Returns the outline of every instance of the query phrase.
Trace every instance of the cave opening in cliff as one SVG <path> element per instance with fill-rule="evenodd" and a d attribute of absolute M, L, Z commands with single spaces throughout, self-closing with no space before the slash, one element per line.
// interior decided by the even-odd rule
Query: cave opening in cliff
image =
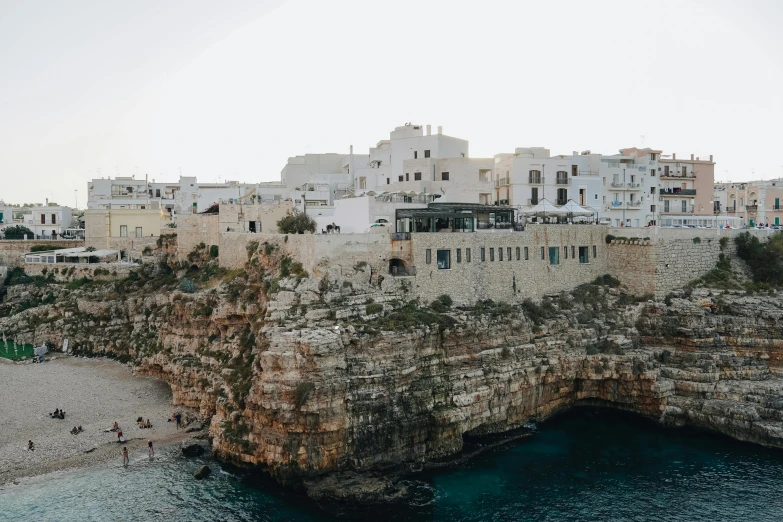
<path fill-rule="evenodd" d="M 395 258 L 389 259 L 389 274 L 393 276 L 396 275 L 405 275 L 407 272 L 405 264 L 401 259 Z"/>

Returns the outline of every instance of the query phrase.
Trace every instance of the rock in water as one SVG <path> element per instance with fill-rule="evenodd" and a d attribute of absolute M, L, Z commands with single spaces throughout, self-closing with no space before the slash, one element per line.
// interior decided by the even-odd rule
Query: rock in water
<path fill-rule="evenodd" d="M 183 442 L 181 449 L 184 456 L 189 457 L 195 457 L 203 455 L 205 451 L 204 445 L 194 442 L 191 440 L 187 441 Z"/>
<path fill-rule="evenodd" d="M 194 474 L 194 478 L 198 480 L 204 479 L 205 478 L 210 475 L 211 471 L 211 469 L 206 465 L 202 465 Z"/>

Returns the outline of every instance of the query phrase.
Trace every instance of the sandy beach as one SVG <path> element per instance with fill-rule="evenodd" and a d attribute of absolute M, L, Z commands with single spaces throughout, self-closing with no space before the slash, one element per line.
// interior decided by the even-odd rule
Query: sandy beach
<path fill-rule="evenodd" d="M 119 423 L 131 454 L 146 453 L 147 440 L 151 439 L 157 447 L 188 438 L 194 433 L 187 434 L 184 429 L 178 431 L 174 422 L 166 422 L 176 408 L 171 403 L 171 393 L 167 384 L 157 379 L 133 375 L 128 366 L 106 359 L 87 359 L 61 356 L 43 364 L 0 364 L 0 484 L 21 478 L 79 466 L 86 466 L 113 459 L 121 460 L 121 444 L 117 444 L 117 433 L 103 431 L 112 426 L 115 421 Z M 150 419 L 153 429 L 137 428 L 136 420 L 139 416 Z M 56 407 L 65 411 L 65 420 L 52 419 L 49 415 Z M 70 430 L 80 424 L 85 431 L 73 436 Z M 35 451 L 27 451 L 28 439 L 35 443 Z"/>

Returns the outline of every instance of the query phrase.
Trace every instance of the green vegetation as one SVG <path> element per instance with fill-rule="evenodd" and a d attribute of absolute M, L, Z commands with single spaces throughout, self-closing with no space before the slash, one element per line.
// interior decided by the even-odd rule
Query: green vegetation
<path fill-rule="evenodd" d="M 737 255 L 748 265 L 752 272 L 754 283 L 772 286 L 780 286 L 783 282 L 783 233 L 777 232 L 770 237 L 768 242 L 763 243 L 756 237 L 747 232 L 736 236 Z"/>
<path fill-rule="evenodd" d="M 599 341 L 599 342 L 588 345 L 586 351 L 587 355 L 604 354 L 624 355 L 624 351 L 621 346 L 617 343 L 604 338 Z"/>
<path fill-rule="evenodd" d="M 196 285 L 192 280 L 184 278 L 179 284 L 179 288 L 182 292 L 190 294 L 196 292 Z"/>
<path fill-rule="evenodd" d="M 365 311 L 367 315 L 372 315 L 380 313 L 383 311 L 383 305 L 376 303 L 370 303 L 366 305 Z"/>
<path fill-rule="evenodd" d="M 446 294 L 442 294 L 435 300 L 430 304 L 430 308 L 435 311 L 440 313 L 444 313 L 450 310 L 453 303 L 452 298 Z"/>
<path fill-rule="evenodd" d="M 609 244 L 616 238 L 615 236 L 611 234 L 607 234 L 605 238 L 606 243 Z"/>
<path fill-rule="evenodd" d="M 216 245 L 211 245 L 209 249 L 209 254 L 210 258 L 214 259 L 218 257 L 219 255 L 219 247 Z"/>
<path fill-rule="evenodd" d="M 25 238 L 25 236 L 31 238 L 35 237 L 34 233 L 28 228 L 24 226 L 20 225 L 15 225 L 4 229 L 4 238 L 11 240 L 20 240 Z"/>
<path fill-rule="evenodd" d="M 700 278 L 697 279 L 688 284 L 688 288 L 703 286 L 719 289 L 742 289 L 741 285 L 737 282 L 736 277 L 733 272 L 730 259 L 724 254 L 720 252 L 719 258 L 715 268 Z"/>
<path fill-rule="evenodd" d="M 316 230 L 316 223 L 314 219 L 302 212 L 295 211 L 278 220 L 277 224 L 278 232 L 285 234 L 303 234 L 306 232 L 314 233 Z"/>
<path fill-rule="evenodd" d="M 152 254 L 153 250 L 150 246 L 145 246 L 143 250 L 142 249 L 142 253 L 144 256 L 148 256 Z"/>
<path fill-rule="evenodd" d="M 433 325 L 437 324 L 440 331 L 452 326 L 457 323 L 453 318 L 448 315 L 437 313 L 429 309 L 421 308 L 416 301 L 410 301 L 403 306 L 381 317 L 373 319 L 368 325 L 385 331 L 403 331 L 407 329 Z"/>
<path fill-rule="evenodd" d="M 727 246 L 729 242 L 729 238 L 725 236 L 719 239 L 720 251 L 724 251 Z"/>
<path fill-rule="evenodd" d="M 300 409 L 307 401 L 310 395 L 315 389 L 314 383 L 305 381 L 298 384 L 296 388 L 294 393 L 295 405 L 295 409 Z"/>
<path fill-rule="evenodd" d="M 52 247 L 48 245 L 42 245 L 38 244 L 40 245 L 34 245 L 28 250 L 31 252 L 39 252 L 52 250 L 53 247 Z"/>
<path fill-rule="evenodd" d="M 697 236 L 692 239 L 692 242 L 695 244 L 700 244 L 701 242 L 701 238 Z"/>

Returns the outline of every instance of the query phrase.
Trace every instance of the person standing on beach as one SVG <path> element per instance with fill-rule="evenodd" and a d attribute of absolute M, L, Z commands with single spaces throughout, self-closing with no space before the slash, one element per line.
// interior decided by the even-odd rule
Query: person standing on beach
<path fill-rule="evenodd" d="M 154 457 L 154 453 L 153 442 L 150 440 L 148 440 L 148 451 L 149 457 Z"/>
<path fill-rule="evenodd" d="M 127 447 L 123 447 L 122 453 L 123 457 L 123 465 L 126 466 L 129 464 L 129 455 Z"/>
<path fill-rule="evenodd" d="M 176 422 L 176 428 L 179 429 L 180 429 L 181 425 L 181 418 L 182 416 L 180 412 L 177 412 L 175 416 Z"/>

